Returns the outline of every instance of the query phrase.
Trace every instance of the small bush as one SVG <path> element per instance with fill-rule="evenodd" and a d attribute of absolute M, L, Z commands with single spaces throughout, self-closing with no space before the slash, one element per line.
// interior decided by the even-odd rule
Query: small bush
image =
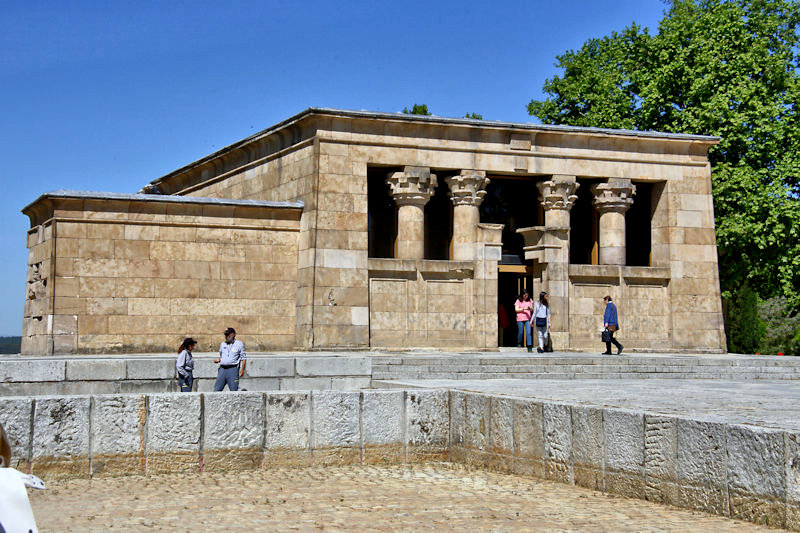
<path fill-rule="evenodd" d="M 761 340 L 759 347 L 760 352 L 766 354 L 773 354 L 782 353 L 786 355 L 800 355 L 800 315 L 792 307 L 786 298 L 778 297 L 762 301 L 759 305 L 759 315 L 765 326 L 765 332 Z"/>
<path fill-rule="evenodd" d="M 759 297 L 746 283 L 732 297 L 728 312 L 729 336 L 728 340 L 729 350 L 736 353 L 755 353 L 759 348 L 767 326 L 761 319 L 759 313 Z"/>

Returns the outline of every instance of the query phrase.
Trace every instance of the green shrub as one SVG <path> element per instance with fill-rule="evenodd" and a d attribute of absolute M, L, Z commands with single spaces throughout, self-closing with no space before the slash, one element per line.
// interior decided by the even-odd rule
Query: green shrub
<path fill-rule="evenodd" d="M 766 327 L 759 348 L 760 352 L 766 354 L 773 354 L 782 353 L 786 355 L 800 355 L 800 316 L 784 297 L 777 297 L 762 301 L 759 305 L 759 314 Z"/>
<path fill-rule="evenodd" d="M 767 327 L 761 319 L 759 313 L 759 296 L 745 283 L 732 297 L 730 303 L 728 311 L 728 344 L 730 352 L 741 353 L 755 353 L 759 348 Z"/>

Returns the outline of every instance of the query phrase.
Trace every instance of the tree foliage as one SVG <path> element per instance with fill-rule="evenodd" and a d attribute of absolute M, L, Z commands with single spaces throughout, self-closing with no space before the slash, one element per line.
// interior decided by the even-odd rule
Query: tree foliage
<path fill-rule="evenodd" d="M 545 81 L 546 99 L 528 103 L 528 112 L 546 123 L 714 135 L 721 137 L 720 144 L 710 150 L 722 290 L 728 297 L 747 281 L 764 297 L 783 295 L 795 311 L 800 307 L 800 78 L 798 72 L 800 5 L 792 0 L 671 0 L 655 34 L 634 24 L 618 33 L 588 41 L 578 50 L 570 50 L 556 58 L 563 73 Z"/>
<path fill-rule="evenodd" d="M 729 309 L 728 324 L 728 344 L 730 351 L 738 353 L 755 353 L 758 349 L 766 328 L 759 316 L 759 296 L 745 283 L 731 300 Z"/>
<path fill-rule="evenodd" d="M 466 113 L 464 117 L 462 118 L 478 120 L 483 120 L 483 116 L 480 114 L 473 112 L 471 113 Z"/>
<path fill-rule="evenodd" d="M 405 106 L 401 113 L 408 114 L 429 116 L 433 114 L 430 113 L 426 104 L 418 104 L 414 103 L 411 109 Z"/>

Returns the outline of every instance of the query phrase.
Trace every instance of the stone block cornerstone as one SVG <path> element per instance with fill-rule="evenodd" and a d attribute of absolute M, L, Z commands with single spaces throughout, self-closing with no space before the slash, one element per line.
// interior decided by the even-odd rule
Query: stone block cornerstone
<path fill-rule="evenodd" d="M 599 350 L 604 295 L 611 295 L 618 307 L 621 329 L 617 335 L 627 348 L 648 351 L 725 352 L 708 152 L 717 137 L 512 123 L 312 108 L 145 185 L 137 195 L 61 190 L 44 194 L 22 210 L 31 221 L 22 350 L 26 354 L 173 352 L 185 335 L 196 338 L 202 351 L 214 351 L 226 326 L 234 326 L 250 351 L 436 347 L 490 350 L 517 343 L 512 304 L 520 291 L 549 291 L 552 313 L 552 337 L 555 350 Z"/>

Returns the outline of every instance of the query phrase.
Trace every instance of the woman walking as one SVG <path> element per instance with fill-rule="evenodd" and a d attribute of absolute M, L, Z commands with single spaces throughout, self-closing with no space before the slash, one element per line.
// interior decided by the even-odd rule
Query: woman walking
<path fill-rule="evenodd" d="M 197 343 L 191 338 L 185 338 L 178 351 L 179 354 L 176 362 L 176 366 L 181 392 L 191 392 L 193 384 L 193 373 L 194 363 L 192 355 L 192 351 Z"/>
<path fill-rule="evenodd" d="M 533 315 L 538 338 L 538 344 L 537 353 L 543 353 L 549 339 L 549 334 L 551 318 L 551 313 L 547 296 L 548 292 L 542 291 L 539 296 L 539 299 L 534 306 Z"/>
<path fill-rule="evenodd" d="M 518 347 L 522 347 L 523 339 L 523 334 L 526 341 L 528 352 L 532 352 L 531 320 L 533 304 L 527 291 L 522 291 L 514 305 L 516 313 L 516 317 L 518 328 Z"/>

